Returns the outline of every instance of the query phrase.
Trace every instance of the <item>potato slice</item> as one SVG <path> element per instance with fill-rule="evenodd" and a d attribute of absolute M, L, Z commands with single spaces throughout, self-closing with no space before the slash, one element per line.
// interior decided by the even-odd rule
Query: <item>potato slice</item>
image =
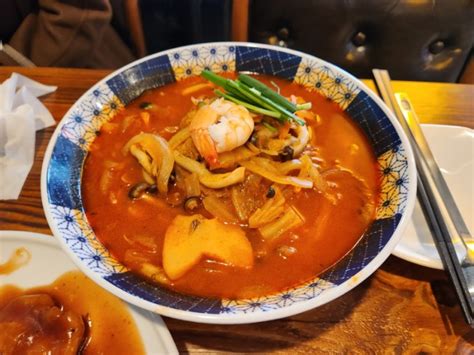
<path fill-rule="evenodd" d="M 163 267 L 166 274 L 171 280 L 175 280 L 181 277 L 199 262 L 203 258 L 209 258 L 215 260 L 220 261 L 232 266 L 244 268 L 249 268 L 253 267 L 253 253 L 251 245 L 242 229 L 237 226 L 224 224 L 217 219 L 207 219 L 201 215 L 200 214 L 189 216 L 178 215 L 172 222 L 166 231 L 163 250 Z"/>

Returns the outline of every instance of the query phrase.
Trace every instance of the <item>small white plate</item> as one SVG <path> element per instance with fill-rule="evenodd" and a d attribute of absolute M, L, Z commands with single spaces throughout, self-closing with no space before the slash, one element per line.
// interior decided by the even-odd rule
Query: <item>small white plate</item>
<path fill-rule="evenodd" d="M 4 231 L 0 231 L 0 262 L 5 262 L 10 256 L 13 251 L 20 247 L 24 247 L 31 253 L 31 260 L 25 265 L 8 275 L 0 275 L 0 286 L 10 284 L 23 288 L 29 288 L 49 284 L 66 272 L 78 269 L 61 249 L 54 238 L 46 235 L 28 232 Z M 161 318 L 157 315 L 134 306 L 126 304 L 136 324 L 142 338 L 146 354 L 178 354 L 176 346 L 166 326 Z"/>
<path fill-rule="evenodd" d="M 467 225 L 471 233 L 474 229 L 474 197 L 473 193 L 474 177 L 474 130 L 468 128 L 456 126 L 423 124 L 422 129 L 429 144 L 436 161 L 441 170 L 444 177 Z M 405 231 L 401 240 L 394 250 L 393 254 L 408 261 L 424 266 L 437 269 L 444 269 L 420 206 L 417 200 L 412 218 Z M 459 239 L 454 243 L 459 255 L 465 255 L 465 251 Z"/>

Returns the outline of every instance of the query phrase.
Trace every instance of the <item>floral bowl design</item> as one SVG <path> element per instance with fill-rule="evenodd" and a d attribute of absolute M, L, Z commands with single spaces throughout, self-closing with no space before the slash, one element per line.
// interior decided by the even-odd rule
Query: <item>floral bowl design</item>
<path fill-rule="evenodd" d="M 41 187 L 43 205 L 50 227 L 63 248 L 83 272 L 104 288 L 126 301 L 148 310 L 167 316 L 196 322 L 230 324 L 258 322 L 285 317 L 317 307 L 342 295 L 360 283 L 376 270 L 389 255 L 397 243 L 411 215 L 416 197 L 416 175 L 411 148 L 397 121 L 378 97 L 357 79 L 337 67 L 317 58 L 297 51 L 259 44 L 231 42 L 222 42 L 187 46 L 158 53 L 132 63 L 116 71 L 95 85 L 74 104 L 59 124 L 49 144 L 43 164 Z M 254 299 L 226 300 L 183 295 L 147 282 L 135 275 L 113 258 L 96 237 L 86 218 L 81 197 L 81 182 L 82 168 L 90 146 L 102 124 L 145 90 L 162 86 L 200 73 L 204 68 L 219 73 L 229 71 L 248 71 L 279 76 L 303 85 L 309 90 L 315 90 L 341 106 L 366 134 L 374 149 L 382 176 L 380 203 L 377 207 L 376 219 L 350 253 L 319 277 L 280 293 Z"/>

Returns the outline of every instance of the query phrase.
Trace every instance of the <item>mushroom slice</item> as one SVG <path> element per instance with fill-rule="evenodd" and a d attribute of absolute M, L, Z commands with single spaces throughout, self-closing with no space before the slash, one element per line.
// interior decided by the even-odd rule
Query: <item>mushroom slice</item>
<path fill-rule="evenodd" d="M 199 180 L 201 184 L 209 188 L 218 189 L 232 185 L 243 181 L 245 177 L 245 168 L 239 167 L 232 171 L 227 173 L 217 174 L 212 173 L 202 164 L 181 154 L 177 151 L 173 151 L 174 157 L 176 164 L 189 171 L 198 175 Z"/>

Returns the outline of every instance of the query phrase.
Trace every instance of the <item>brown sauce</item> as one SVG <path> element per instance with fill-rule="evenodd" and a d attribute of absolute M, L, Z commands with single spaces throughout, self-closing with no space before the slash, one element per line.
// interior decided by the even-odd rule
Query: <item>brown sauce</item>
<path fill-rule="evenodd" d="M 135 323 L 122 301 L 101 288 L 79 271 L 72 271 L 61 276 L 51 284 L 24 290 L 16 287 L 7 285 L 0 288 L 0 354 L 30 354 L 34 353 L 75 354 L 79 352 L 86 354 L 144 354 L 144 347 Z"/>
<path fill-rule="evenodd" d="M 317 149 L 326 178 L 337 189 L 338 206 L 331 205 L 318 191 L 303 191 L 292 198 L 291 202 L 304 216 L 308 223 L 282 236 L 262 260 L 257 261 L 251 270 L 238 269 L 210 260 L 203 260 L 184 276 L 168 285 L 172 289 L 185 293 L 211 297 L 241 298 L 267 295 L 309 280 L 333 265 L 351 250 L 374 218 L 378 196 L 379 176 L 376 167 L 376 160 L 370 145 L 362 132 L 343 110 L 317 93 L 307 91 L 304 87 L 278 78 L 262 76 L 258 78 L 267 83 L 273 80 L 281 89 L 283 96 L 295 95 L 313 103 L 313 110 L 320 118 L 320 122 L 310 124 L 314 134 L 311 144 Z M 112 119 L 111 123 L 121 127 L 117 133 L 101 132 L 92 145 L 84 167 L 82 191 L 87 217 L 97 236 L 116 258 L 133 270 L 139 272 L 144 262 L 161 267 L 163 239 L 170 222 L 179 214 L 186 214 L 181 207 L 170 207 L 161 199 L 130 201 L 127 195 L 130 186 L 143 180 L 141 168 L 130 154 L 123 156 L 121 150 L 130 138 L 141 132 L 157 133 L 169 140 L 173 134 L 168 128 L 178 126 L 182 118 L 193 106 L 190 96 L 182 96 L 182 89 L 204 80 L 200 78 L 191 78 L 159 89 L 147 91 Z M 129 121 L 129 117 L 140 114 L 142 102 L 153 102 L 158 109 L 150 112 L 150 123 L 145 127 L 140 119 Z M 261 249 L 263 241 L 257 231 L 244 228 L 255 253 Z M 105 173 L 109 178 L 109 197 L 100 193 L 98 186 L 103 179 Z M 281 246 L 293 246 L 298 252 L 282 258 L 278 251 Z M 126 258 L 133 245 L 133 251 L 139 256 L 133 262 Z M 330 173 L 340 165 L 351 174 L 340 172 Z M 118 162 L 120 166 L 104 167 L 106 161 Z M 209 89 L 198 94 L 213 96 L 213 92 Z M 207 211 L 199 210 L 205 217 Z"/>
<path fill-rule="evenodd" d="M 14 251 L 6 262 L 0 264 L 0 275 L 7 275 L 17 270 L 28 263 L 31 258 L 30 252 L 24 247 L 20 247 Z"/>

